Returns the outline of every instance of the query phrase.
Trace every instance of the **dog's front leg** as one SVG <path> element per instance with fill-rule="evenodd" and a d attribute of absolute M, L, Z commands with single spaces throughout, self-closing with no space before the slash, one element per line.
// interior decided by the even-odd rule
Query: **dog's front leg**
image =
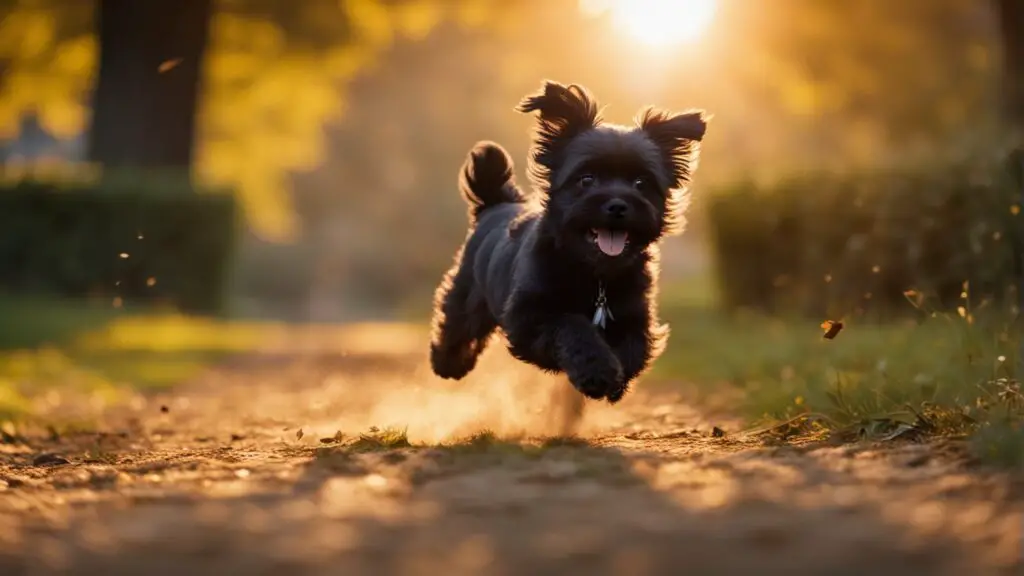
<path fill-rule="evenodd" d="M 511 306 L 507 309 L 503 325 L 509 344 L 510 353 L 517 358 L 547 370 L 564 372 L 574 387 L 586 396 L 595 399 L 600 399 L 621 388 L 623 380 L 623 369 L 616 355 L 588 319 L 581 315 L 532 313 L 528 307 Z"/>
<path fill-rule="evenodd" d="M 554 325 L 554 348 L 559 366 L 566 374 L 573 385 L 583 394 L 594 399 L 603 399 L 623 387 L 624 369 L 616 355 L 601 336 L 590 320 L 582 316 L 568 315 L 560 318 Z"/>
<path fill-rule="evenodd" d="M 629 330 L 614 344 L 613 351 L 622 366 L 623 376 L 620 385 L 608 393 L 607 398 L 612 403 L 619 402 L 628 390 L 630 383 L 646 370 L 651 358 L 651 347 L 646 330 Z"/>
<path fill-rule="evenodd" d="M 628 390 L 630 384 L 643 373 L 663 350 L 668 336 L 668 327 L 657 322 L 654 312 L 646 307 L 638 307 L 633 312 L 624 314 L 620 321 L 611 326 L 607 335 L 608 340 L 623 369 L 623 378 L 620 387 L 609 392 L 607 398 L 611 403 L 619 402 Z"/>

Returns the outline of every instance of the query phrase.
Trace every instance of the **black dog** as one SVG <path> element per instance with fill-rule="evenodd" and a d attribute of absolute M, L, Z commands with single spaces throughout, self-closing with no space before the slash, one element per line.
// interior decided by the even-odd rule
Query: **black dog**
<path fill-rule="evenodd" d="M 525 113 L 540 112 L 528 172 L 540 199 L 528 198 L 514 183 L 512 160 L 496 143 L 480 142 L 473 148 L 460 175 L 460 191 L 470 205 L 470 228 L 468 236 L 436 292 L 431 345 L 432 370 L 443 378 L 460 379 L 471 372 L 494 330 L 502 328 L 512 356 L 551 372 L 565 372 L 574 387 L 590 398 L 619 402 L 631 384 L 664 349 L 669 329 L 658 321 L 655 285 L 659 271 L 657 241 L 667 234 L 681 232 L 687 200 L 686 191 L 707 125 L 703 111 L 672 114 L 648 108 L 638 116 L 634 129 L 607 124 L 600 118 L 597 103 L 583 86 L 545 82 L 541 92 L 525 99 L 516 110 Z"/>

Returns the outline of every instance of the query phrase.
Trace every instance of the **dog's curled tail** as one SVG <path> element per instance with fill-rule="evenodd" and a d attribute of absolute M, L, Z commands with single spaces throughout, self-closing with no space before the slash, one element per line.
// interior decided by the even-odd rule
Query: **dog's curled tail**
<path fill-rule="evenodd" d="M 472 148 L 460 173 L 459 184 L 460 192 L 470 206 L 470 220 L 475 223 L 479 217 L 486 209 L 501 204 L 526 202 L 526 198 L 515 183 L 512 159 L 505 149 L 496 143 L 488 141 L 480 141 Z"/>

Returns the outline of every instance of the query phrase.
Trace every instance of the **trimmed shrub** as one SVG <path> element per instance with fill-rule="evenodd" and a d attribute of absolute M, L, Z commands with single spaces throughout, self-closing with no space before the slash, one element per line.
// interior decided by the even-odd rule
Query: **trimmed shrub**
<path fill-rule="evenodd" d="M 134 184 L 125 182 L 90 185 L 60 185 L 37 182 L 23 182 L 0 187 L 0 292 L 19 295 L 121 299 L 123 303 L 162 304 L 190 313 L 221 313 L 226 303 L 228 275 L 238 229 L 238 210 L 233 195 L 220 193 L 197 193 L 185 184 L 162 186 L 139 180 Z"/>
<path fill-rule="evenodd" d="M 885 318 L 910 311 L 906 291 L 916 291 L 944 307 L 960 306 L 966 282 L 972 301 L 1000 301 L 1013 293 L 1017 281 L 1024 214 L 1020 214 L 1020 189 L 1012 175 L 1002 167 L 980 168 L 960 164 L 933 171 L 893 170 L 864 173 L 804 173 L 766 187 L 752 182 L 740 183 L 715 192 L 709 201 L 708 214 L 722 301 L 728 309 L 747 308 L 773 313 L 795 313 L 820 317 L 863 315 Z"/>

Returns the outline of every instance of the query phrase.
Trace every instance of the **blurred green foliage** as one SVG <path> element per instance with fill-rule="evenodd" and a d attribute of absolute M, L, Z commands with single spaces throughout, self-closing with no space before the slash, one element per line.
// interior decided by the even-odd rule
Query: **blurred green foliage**
<path fill-rule="evenodd" d="M 265 0 L 219 0 L 211 22 L 209 48 L 204 60 L 198 129 L 196 173 L 206 181 L 230 187 L 240 196 L 248 224 L 262 237 L 279 241 L 296 239 L 301 229 L 291 202 L 289 172 L 310 170 L 324 160 L 324 126 L 345 112 L 344 88 L 379 60 L 381 54 L 399 39 L 421 39 L 443 20 L 471 27 L 486 21 L 491 0 L 307 0 L 300 3 L 269 2 Z M 96 0 L 17 0 L 0 8 L 0 140 L 18 136 L 24 114 L 34 114 L 49 134 L 68 139 L 84 131 L 89 119 L 88 94 L 95 80 L 98 52 L 93 19 Z M 173 66 L 164 71 L 154 65 L 153 73 L 173 73 Z"/>
<path fill-rule="evenodd" d="M 661 293 L 661 315 L 672 327 L 668 347 L 642 385 L 659 387 L 689 384 L 699 398 L 717 402 L 728 398 L 728 409 L 742 415 L 750 426 L 746 431 L 781 436 L 828 434 L 847 439 L 883 440 L 912 438 L 919 435 L 972 436 L 971 448 L 984 462 L 1018 468 L 1022 462 L 1024 399 L 1020 386 L 1021 338 L 1015 315 L 999 308 L 973 309 L 965 299 L 962 313 L 935 310 L 935 302 L 924 298 L 917 303 L 920 317 L 885 323 L 849 320 L 834 339 L 823 338 L 824 328 L 816 321 L 794 316 L 743 311 L 727 313 L 712 306 L 717 295 L 707 282 L 690 280 L 680 285 L 668 284 Z M 697 297 L 700 285 L 709 289 L 705 298 Z"/>
<path fill-rule="evenodd" d="M 236 199 L 229 193 L 199 193 L 187 184 L 159 184 L 134 177 L 88 184 L 57 184 L 26 180 L 0 189 L 0 292 L 19 295 L 87 298 L 116 308 L 134 304 L 159 305 L 190 312 L 215 314 L 225 309 L 231 263 L 239 228 Z"/>
<path fill-rule="evenodd" d="M 823 319 L 862 316 L 885 318 L 913 311 L 912 304 L 922 297 L 935 298 L 938 307 L 949 311 L 963 304 L 962 294 L 969 291 L 972 301 L 998 304 L 1011 294 L 1017 280 L 1016 255 L 1021 253 L 1020 187 L 1002 164 L 961 162 L 928 169 L 913 168 L 801 173 L 768 185 L 751 182 L 740 183 L 715 191 L 708 200 L 709 224 L 722 301 L 727 309 L 748 308 L 774 313 L 797 313 Z"/>

